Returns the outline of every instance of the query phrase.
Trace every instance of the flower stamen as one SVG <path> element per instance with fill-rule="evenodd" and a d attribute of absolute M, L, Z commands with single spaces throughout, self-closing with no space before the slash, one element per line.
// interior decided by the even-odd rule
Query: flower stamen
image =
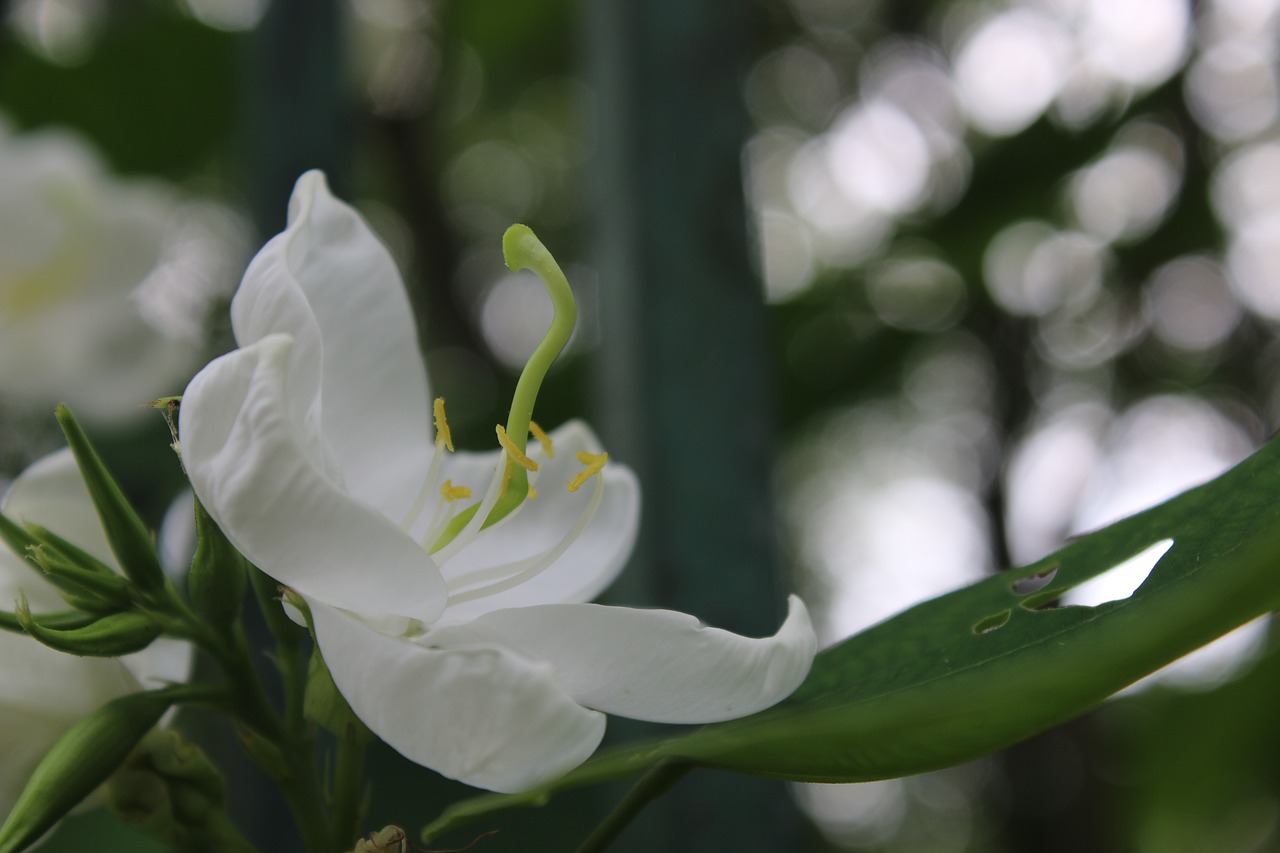
<path fill-rule="evenodd" d="M 496 428 L 496 434 L 499 442 L 511 461 L 528 471 L 535 473 L 538 469 L 538 464 L 524 453 L 522 449 L 513 442 L 502 425 L 498 424 Z"/>
<path fill-rule="evenodd" d="M 451 432 L 446 419 L 443 397 L 436 397 L 433 403 L 433 415 L 436 432 L 435 444 L 437 449 L 443 444 L 451 453 L 455 450 L 452 439 Z"/>
<path fill-rule="evenodd" d="M 440 492 L 442 498 L 446 501 L 451 503 L 457 500 L 471 497 L 472 493 L 470 488 L 465 486 L 453 486 L 451 479 L 447 479 L 442 486 Z"/>
<path fill-rule="evenodd" d="M 555 450 L 551 438 L 536 422 L 530 421 L 529 426 L 529 432 L 537 439 L 548 459 L 555 459 Z"/>
<path fill-rule="evenodd" d="M 600 473 L 608 459 L 608 453 L 593 454 L 585 451 L 581 451 L 576 454 L 577 459 L 587 467 L 568 482 L 567 487 L 569 492 L 575 492 L 592 477 Z"/>
<path fill-rule="evenodd" d="M 442 397 L 437 397 L 433 404 L 433 413 L 436 432 L 435 447 L 426 477 L 420 490 L 409 510 L 398 524 L 402 530 L 408 531 L 420 517 L 430 497 L 435 491 L 435 485 L 439 476 L 441 460 L 444 455 L 442 451 L 445 447 L 451 453 L 454 449 L 451 434 L 445 415 L 444 401 Z"/>

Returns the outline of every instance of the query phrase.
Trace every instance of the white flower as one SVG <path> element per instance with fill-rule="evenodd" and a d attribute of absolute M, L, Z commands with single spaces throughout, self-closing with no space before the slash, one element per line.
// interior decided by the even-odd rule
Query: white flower
<path fill-rule="evenodd" d="M 186 679 L 191 659 L 188 643 L 161 638 L 141 652 L 121 658 L 80 657 L 51 649 L 26 636 L 0 631 L 0 756 L 0 816 L 7 815 L 36 765 L 67 728 L 111 699 L 136 691 Z M 63 449 L 38 460 L 14 481 L 0 505 L 4 514 L 14 521 L 40 524 L 112 566 L 116 564 L 71 453 Z M 29 564 L 0 544 L 0 605 L 11 609 L 24 594 L 34 614 L 68 610 L 56 589 Z"/>
<path fill-rule="evenodd" d="M 158 316 L 157 299 L 179 300 L 172 292 L 174 251 L 186 251 L 173 240 L 190 240 L 191 225 L 174 216 L 180 211 L 173 193 L 156 182 L 116 179 L 106 174 L 95 156 L 77 136 L 54 131 L 9 135 L 0 126 L 0 397 L 9 408 L 51 409 L 56 402 L 67 402 L 82 420 L 118 422 L 140 415 L 139 404 L 172 392 L 196 368 L 203 342 L 190 334 L 191 322 L 184 317 L 171 328 Z M 179 285 L 188 290 L 209 290 L 209 281 L 192 281 L 188 275 Z M 189 310 L 203 313 L 202 304 L 193 304 Z"/>
<path fill-rule="evenodd" d="M 471 784 L 501 791 L 520 790 L 563 773 L 588 757 L 602 738 L 606 712 L 655 721 L 690 723 L 744 716 L 780 701 L 798 685 L 808 670 L 816 646 L 807 613 L 796 598 L 778 636 L 756 640 L 703 626 L 687 614 L 589 605 L 616 576 L 634 546 L 640 491 L 631 471 L 606 460 L 588 426 L 573 421 L 525 446 L 534 393 L 573 321 L 559 318 L 561 340 L 527 366 L 508 423 L 512 451 L 452 454 L 441 402 L 434 433 L 428 388 L 407 299 L 393 261 L 355 211 L 330 196 L 321 173 L 310 172 L 295 187 L 287 229 L 268 243 L 250 265 L 231 309 L 238 350 L 212 362 L 187 387 L 180 414 L 181 451 L 196 494 L 231 541 L 254 563 L 308 600 L 318 643 L 338 688 L 364 723 L 406 757 Z M 559 271 L 527 229 L 513 228 L 519 252 L 541 252 L 547 263 L 538 269 L 562 314 L 574 310 Z M 526 481 L 538 494 L 523 499 Z"/>

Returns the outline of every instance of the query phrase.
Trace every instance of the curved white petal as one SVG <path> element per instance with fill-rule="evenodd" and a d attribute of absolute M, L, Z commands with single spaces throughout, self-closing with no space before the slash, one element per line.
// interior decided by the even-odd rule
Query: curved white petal
<path fill-rule="evenodd" d="M 70 449 L 64 448 L 47 455 L 33 463 L 14 481 L 0 505 L 6 515 L 14 521 L 35 523 L 48 529 L 112 566 L 115 560 Z M 62 609 L 66 606 L 53 585 L 41 578 L 25 560 L 0 547 L 0 606 L 10 610 L 20 588 L 35 611 Z"/>
<path fill-rule="evenodd" d="M 285 335 L 269 337 L 211 362 L 188 386 L 180 412 L 180 432 L 183 460 L 196 494 L 231 542 L 248 558 L 273 578 L 310 596 L 361 612 L 394 614 L 431 622 L 445 604 L 444 584 L 432 560 L 389 519 L 349 495 L 325 473 L 322 441 L 290 417 L 288 364 L 292 340 Z"/>
<path fill-rule="evenodd" d="M 429 631 L 424 641 L 443 647 L 486 641 L 501 644 L 552 664 L 566 690 L 583 705 L 628 717 L 666 723 L 706 723 L 742 717 L 767 708 L 791 694 L 806 677 L 816 650 L 816 640 L 807 611 L 800 599 L 792 595 L 787 619 L 775 636 L 756 640 L 707 626 L 688 614 L 664 610 L 644 610 L 588 604 L 547 605 L 490 612 L 469 624 Z"/>
<path fill-rule="evenodd" d="M 490 611 L 533 605 L 588 602 L 605 589 L 621 571 L 634 545 L 639 522 L 639 482 L 628 467 L 609 461 L 599 476 L 604 477 L 604 492 L 599 508 L 578 539 L 547 569 L 518 586 L 485 598 L 450 606 L 441 619 L 446 624 L 465 622 Z M 570 530 L 592 497 L 589 484 L 571 494 L 566 485 L 585 466 L 575 458 L 578 451 L 600 452 L 600 444 L 586 423 L 574 420 L 549 433 L 557 454 L 549 460 L 535 441 L 530 441 L 530 454 L 540 465 L 536 478 L 537 499 L 525 501 L 515 515 L 487 531 L 440 568 L 448 581 L 458 579 L 467 573 L 527 558 L 552 548 Z M 469 475 L 446 466 L 444 476 L 463 478 Z M 470 464 L 468 459 L 449 460 L 445 464 Z"/>
<path fill-rule="evenodd" d="M 367 504 L 398 520 L 414 497 L 430 457 L 433 438 L 429 390 L 410 305 L 394 260 L 356 211 L 330 194 L 322 172 L 312 171 L 300 176 L 291 199 L 288 228 L 267 243 L 251 263 L 232 305 L 232 319 L 238 344 L 244 347 L 272 333 L 290 333 L 299 343 L 293 368 L 308 388 L 318 380 L 321 431 L 341 463 L 348 489 Z"/>
<path fill-rule="evenodd" d="M 604 736 L 604 715 L 579 706 L 559 687 L 551 667 L 495 646 L 481 645 L 443 651 L 379 633 L 361 622 L 318 602 L 310 602 L 316 638 L 336 685 L 357 715 L 378 736 L 410 760 L 472 785 L 502 792 L 521 791 L 565 773 L 589 757 Z"/>

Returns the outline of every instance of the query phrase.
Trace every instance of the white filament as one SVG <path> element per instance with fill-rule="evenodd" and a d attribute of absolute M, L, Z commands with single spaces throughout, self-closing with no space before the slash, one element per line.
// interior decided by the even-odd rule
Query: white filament
<path fill-rule="evenodd" d="M 602 501 L 603 489 L 603 477 L 597 475 L 590 500 L 572 527 L 556 545 L 536 556 L 500 565 L 471 571 L 449 582 L 449 606 L 471 601 L 505 591 L 534 578 L 558 559 L 581 535 L 594 516 Z M 493 582 L 456 593 L 458 588 L 493 580 Z"/>
<path fill-rule="evenodd" d="M 401 521 L 399 527 L 407 533 L 419 517 L 424 509 L 431 495 L 435 493 L 442 458 L 444 454 L 444 449 L 438 441 L 433 451 L 427 475 L 419 492 L 408 512 Z"/>
<path fill-rule="evenodd" d="M 489 514 L 501 495 L 506 462 L 505 455 L 495 468 L 494 476 L 484 498 L 473 517 L 451 542 L 431 554 L 437 565 L 442 565 L 473 541 L 479 534 Z M 429 547 L 427 543 L 426 539 L 423 547 Z"/>

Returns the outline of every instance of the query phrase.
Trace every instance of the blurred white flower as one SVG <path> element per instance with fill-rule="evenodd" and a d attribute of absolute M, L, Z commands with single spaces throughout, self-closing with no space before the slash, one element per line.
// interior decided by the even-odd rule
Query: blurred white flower
<path fill-rule="evenodd" d="M 9 135 L 0 125 L 0 400 L 6 410 L 30 411 L 66 402 L 82 420 L 113 424 L 138 416 L 140 403 L 177 392 L 196 367 L 203 348 L 204 313 L 210 299 L 231 282 L 226 267 L 236 259 L 225 238 L 236 229 L 219 207 L 181 203 L 176 193 L 157 182 L 111 177 L 82 139 L 60 130 Z M 197 272 L 192 255 L 225 259 Z"/>

